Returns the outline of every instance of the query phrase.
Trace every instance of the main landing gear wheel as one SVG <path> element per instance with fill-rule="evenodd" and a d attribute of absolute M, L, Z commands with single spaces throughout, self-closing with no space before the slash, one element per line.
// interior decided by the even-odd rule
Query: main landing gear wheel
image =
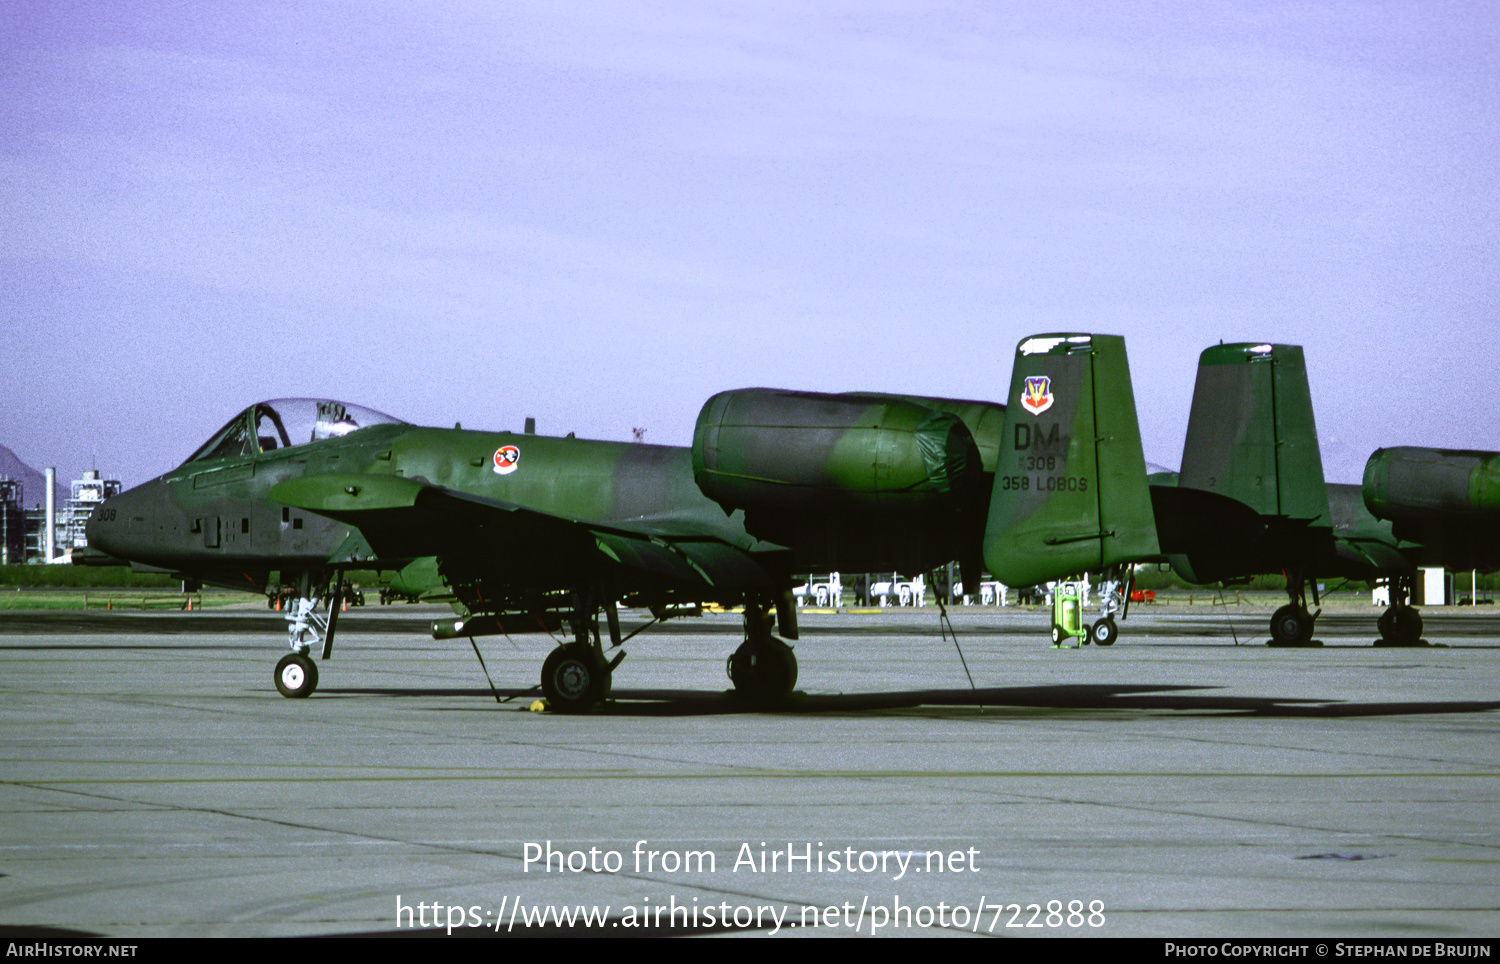
<path fill-rule="evenodd" d="M 541 686 L 550 707 L 559 713 L 577 713 L 586 711 L 609 695 L 612 683 L 612 673 L 609 667 L 596 658 L 590 647 L 575 644 L 558 647 L 547 658 L 542 669 Z"/>
<path fill-rule="evenodd" d="M 1393 606 L 1385 611 L 1378 619 L 1377 624 L 1382 637 L 1381 644 L 1389 646 L 1414 646 L 1420 644 L 1423 624 L 1419 611 L 1410 606 Z"/>
<path fill-rule="evenodd" d="M 276 689 L 286 698 L 305 698 L 315 691 L 318 681 L 318 672 L 315 664 L 308 656 L 298 653 L 289 653 L 277 663 L 274 674 Z"/>
<path fill-rule="evenodd" d="M 728 673 L 737 693 L 745 698 L 761 702 L 773 702 L 787 699 L 794 690 L 798 673 L 797 662 L 792 648 L 780 639 L 773 637 L 765 640 L 747 640 L 731 656 L 728 662 Z"/>
<path fill-rule="evenodd" d="M 1272 646 L 1306 646 L 1311 639 L 1314 629 L 1314 618 L 1304 608 L 1294 605 L 1286 605 L 1277 610 L 1271 620 L 1270 628 Z"/>
<path fill-rule="evenodd" d="M 1112 618 L 1103 618 L 1094 623 L 1090 630 L 1089 639 L 1097 646 L 1105 647 L 1113 645 L 1118 636 L 1118 626 Z"/>

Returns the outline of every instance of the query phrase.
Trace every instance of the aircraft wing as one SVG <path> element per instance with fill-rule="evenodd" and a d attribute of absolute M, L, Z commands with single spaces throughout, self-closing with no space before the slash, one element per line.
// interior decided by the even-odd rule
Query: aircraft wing
<path fill-rule="evenodd" d="M 764 554 L 750 552 L 708 532 L 696 532 L 672 520 L 609 524 L 577 520 L 404 477 L 330 473 L 287 480 L 270 489 L 274 501 L 322 515 L 354 527 L 375 558 L 387 563 L 433 555 L 479 568 L 530 587 L 545 589 L 570 585 L 584 572 L 611 576 L 627 583 L 709 591 L 728 584 L 738 589 L 776 589 L 776 582 L 763 563 Z M 346 542 L 332 562 L 362 561 Z"/>

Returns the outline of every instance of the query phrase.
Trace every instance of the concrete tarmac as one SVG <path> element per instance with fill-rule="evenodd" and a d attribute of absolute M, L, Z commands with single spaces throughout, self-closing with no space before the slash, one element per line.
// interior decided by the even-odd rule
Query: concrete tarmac
<path fill-rule="evenodd" d="M 528 711 L 548 637 L 479 638 L 498 704 L 466 640 L 433 642 L 422 629 L 439 611 L 402 607 L 349 612 L 316 694 L 304 701 L 281 699 L 270 678 L 285 632 L 271 613 L 0 613 L 0 928 L 13 935 L 39 928 L 118 937 L 368 934 L 454 936 L 704 934 L 1259 937 L 1493 938 L 1500 930 L 1500 617 L 1425 612 L 1430 649 L 1372 649 L 1375 609 L 1323 616 L 1318 650 L 1267 649 L 1264 614 L 1136 613 L 1111 649 L 1052 650 L 1042 612 L 956 610 L 952 619 L 972 683 L 934 608 L 873 615 L 803 615 L 798 696 L 775 712 L 748 707 L 727 693 L 724 661 L 740 639 L 737 616 L 681 619 L 628 642 L 611 703 L 582 718 Z"/>

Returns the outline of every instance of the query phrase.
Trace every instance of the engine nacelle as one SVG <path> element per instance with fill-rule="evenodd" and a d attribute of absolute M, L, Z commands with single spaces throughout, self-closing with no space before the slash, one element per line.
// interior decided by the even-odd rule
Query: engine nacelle
<path fill-rule="evenodd" d="M 1500 521 L 1500 453 L 1411 447 L 1379 449 L 1367 461 L 1363 482 L 1363 495 L 1366 506 L 1377 518 L 1414 522 L 1430 522 L 1468 520 Z"/>
<path fill-rule="evenodd" d="M 939 412 L 955 415 L 961 419 L 976 443 L 984 473 L 988 476 L 994 473 L 1003 439 L 1005 422 L 1005 406 L 995 402 L 935 397 L 899 395 L 884 393 L 861 393 L 845 393 L 837 397 L 870 400 L 898 400 L 915 404 Z"/>
<path fill-rule="evenodd" d="M 979 488 L 983 465 L 972 435 L 959 417 L 898 396 L 828 394 L 755 388 L 720 393 L 707 400 L 697 420 L 692 451 L 695 479 L 703 492 L 728 510 L 805 512 L 916 513 L 961 509 Z"/>

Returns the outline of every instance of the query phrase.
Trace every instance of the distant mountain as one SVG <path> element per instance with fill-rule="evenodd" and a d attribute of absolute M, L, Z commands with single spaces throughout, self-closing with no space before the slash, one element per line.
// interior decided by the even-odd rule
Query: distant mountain
<path fill-rule="evenodd" d="M 7 447 L 0 445 L 0 477 L 22 482 L 22 503 L 25 508 L 45 504 L 45 474 L 25 464 Z M 61 510 L 70 494 L 70 487 L 60 479 L 54 486 L 58 509 Z"/>

